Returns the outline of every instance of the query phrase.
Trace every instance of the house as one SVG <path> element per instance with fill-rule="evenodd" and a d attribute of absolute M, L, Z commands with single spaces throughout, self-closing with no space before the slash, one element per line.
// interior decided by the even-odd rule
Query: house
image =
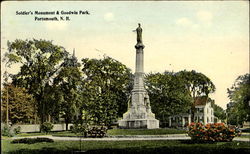
<path fill-rule="evenodd" d="M 210 123 L 214 123 L 215 118 L 214 115 L 214 110 L 212 107 L 211 101 L 206 96 L 203 96 L 196 98 L 195 103 L 195 111 L 194 120 L 195 122 L 199 122 L 205 124 Z M 169 117 L 169 127 L 184 127 L 191 123 L 191 111 L 190 109 L 188 113 L 184 113 L 176 115 L 173 115 Z"/>

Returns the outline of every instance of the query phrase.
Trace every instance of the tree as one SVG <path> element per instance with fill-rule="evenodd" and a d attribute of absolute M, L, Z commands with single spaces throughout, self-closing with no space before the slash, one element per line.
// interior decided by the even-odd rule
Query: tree
<path fill-rule="evenodd" d="M 188 108 L 190 105 L 191 99 L 188 93 L 187 89 L 185 89 L 185 85 L 182 79 L 176 76 L 176 74 L 172 72 L 167 72 L 163 73 L 158 73 L 154 74 L 150 73 L 151 74 L 146 75 L 145 81 L 147 90 L 149 94 L 153 113 L 156 113 L 156 118 L 158 119 L 164 124 L 168 123 L 168 117 L 176 114 L 183 113 L 187 112 Z"/>
<path fill-rule="evenodd" d="M 203 74 L 201 73 L 199 73 L 193 70 L 192 71 L 188 71 L 184 70 L 177 73 L 177 76 L 181 78 L 185 83 L 185 86 L 188 91 L 189 91 L 189 95 L 192 97 L 191 110 L 191 121 L 194 122 L 195 105 L 195 101 L 197 97 L 198 98 L 202 96 L 207 96 L 207 98 L 209 94 L 214 92 L 215 91 L 215 87 L 211 80 Z"/>
<path fill-rule="evenodd" d="M 77 119 L 78 118 L 82 108 L 81 105 L 80 87 L 82 83 L 82 74 L 80 71 L 80 63 L 77 62 L 77 59 L 74 55 L 70 57 L 66 57 L 63 63 L 62 62 L 62 67 L 57 76 L 54 80 L 54 90 L 56 94 L 53 98 L 58 98 L 58 96 L 60 97 L 58 101 L 60 105 L 59 106 L 65 120 L 66 126 L 66 130 L 68 130 L 68 125 L 73 119 Z M 55 99 L 51 100 L 55 101 Z"/>
<path fill-rule="evenodd" d="M 32 39 L 34 40 L 16 40 L 13 42 L 8 42 L 8 53 L 6 53 L 5 57 L 9 66 L 14 63 L 18 63 L 21 64 L 21 68 L 19 72 L 12 76 L 13 84 L 16 86 L 22 87 L 28 90 L 29 93 L 32 94 L 37 104 L 37 108 L 41 123 L 42 123 L 46 120 L 50 106 L 48 104 L 46 98 L 46 89 L 51 86 L 51 82 L 60 68 L 60 65 L 64 58 L 68 54 L 63 47 L 52 44 L 52 41 L 40 40 Z"/>
<path fill-rule="evenodd" d="M 224 109 L 214 103 L 214 100 L 212 103 L 212 106 L 214 110 L 214 116 L 215 116 L 220 119 L 224 121 L 226 119 L 226 115 L 225 110 L 222 110 Z"/>
<path fill-rule="evenodd" d="M 3 88 L 2 91 L 2 109 L 3 113 L 2 117 L 6 122 L 6 116 L 7 108 L 8 108 L 8 112 L 9 120 L 12 124 L 21 123 L 31 123 L 35 121 L 36 113 L 36 106 L 33 99 L 32 95 L 28 94 L 26 89 L 18 87 L 16 87 L 12 84 L 5 83 Z"/>
<path fill-rule="evenodd" d="M 131 70 L 121 63 L 109 57 L 105 57 L 102 59 L 87 59 L 89 58 L 82 59 L 83 70 L 84 76 L 83 95 L 85 103 L 84 107 L 87 112 L 92 116 L 93 121 L 97 124 L 103 123 L 106 125 L 111 125 L 120 116 L 127 110 L 127 104 L 132 86 L 132 77 Z"/>
<path fill-rule="evenodd" d="M 238 77 L 235 82 L 229 90 L 228 88 L 228 96 L 231 102 L 231 107 L 227 109 L 228 113 L 228 122 L 232 124 L 236 123 L 237 124 L 241 124 L 245 121 L 250 121 L 250 79 L 250 74 L 246 74 Z"/>

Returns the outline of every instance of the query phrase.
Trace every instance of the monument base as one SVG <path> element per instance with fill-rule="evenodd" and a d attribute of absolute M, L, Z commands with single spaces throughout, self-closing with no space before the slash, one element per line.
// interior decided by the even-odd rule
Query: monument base
<path fill-rule="evenodd" d="M 126 129 L 137 129 L 141 128 L 150 129 L 154 129 L 159 128 L 159 120 L 155 119 L 123 119 L 118 121 L 119 125 L 119 128 Z"/>

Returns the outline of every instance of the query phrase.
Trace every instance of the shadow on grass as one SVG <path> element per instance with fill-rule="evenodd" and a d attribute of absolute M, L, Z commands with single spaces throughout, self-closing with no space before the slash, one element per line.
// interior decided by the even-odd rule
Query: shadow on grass
<path fill-rule="evenodd" d="M 196 146 L 194 147 L 190 146 L 186 147 L 181 147 L 175 146 L 177 147 L 168 147 L 152 148 L 140 147 L 136 148 L 116 149 L 97 149 L 85 151 L 79 151 L 78 149 L 74 149 L 60 150 L 53 148 L 45 148 L 37 150 L 31 149 L 23 149 L 12 152 L 9 153 L 12 154 L 42 154 L 46 153 L 51 154 L 70 154 L 85 153 L 89 153 L 100 154 L 98 153 L 105 154 L 118 154 L 137 153 L 146 154 L 150 153 L 155 154 L 166 154 L 164 153 L 171 154 L 177 154 L 181 153 L 190 154 L 222 154 L 229 154 L 250 153 L 250 149 L 248 148 L 237 148 L 223 147 L 219 148 L 203 147 Z"/>

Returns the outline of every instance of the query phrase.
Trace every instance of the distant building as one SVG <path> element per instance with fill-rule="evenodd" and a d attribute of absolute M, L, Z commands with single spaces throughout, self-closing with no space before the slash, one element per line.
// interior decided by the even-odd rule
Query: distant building
<path fill-rule="evenodd" d="M 200 97 L 198 97 L 195 102 L 195 111 L 194 120 L 195 122 L 199 122 L 204 124 L 218 122 L 220 121 L 214 116 L 214 110 L 212 106 L 211 101 L 209 101 L 208 97 L 204 96 Z M 188 111 L 190 112 L 171 116 L 169 118 L 169 126 L 172 127 L 184 127 L 191 123 L 191 110 Z"/>

